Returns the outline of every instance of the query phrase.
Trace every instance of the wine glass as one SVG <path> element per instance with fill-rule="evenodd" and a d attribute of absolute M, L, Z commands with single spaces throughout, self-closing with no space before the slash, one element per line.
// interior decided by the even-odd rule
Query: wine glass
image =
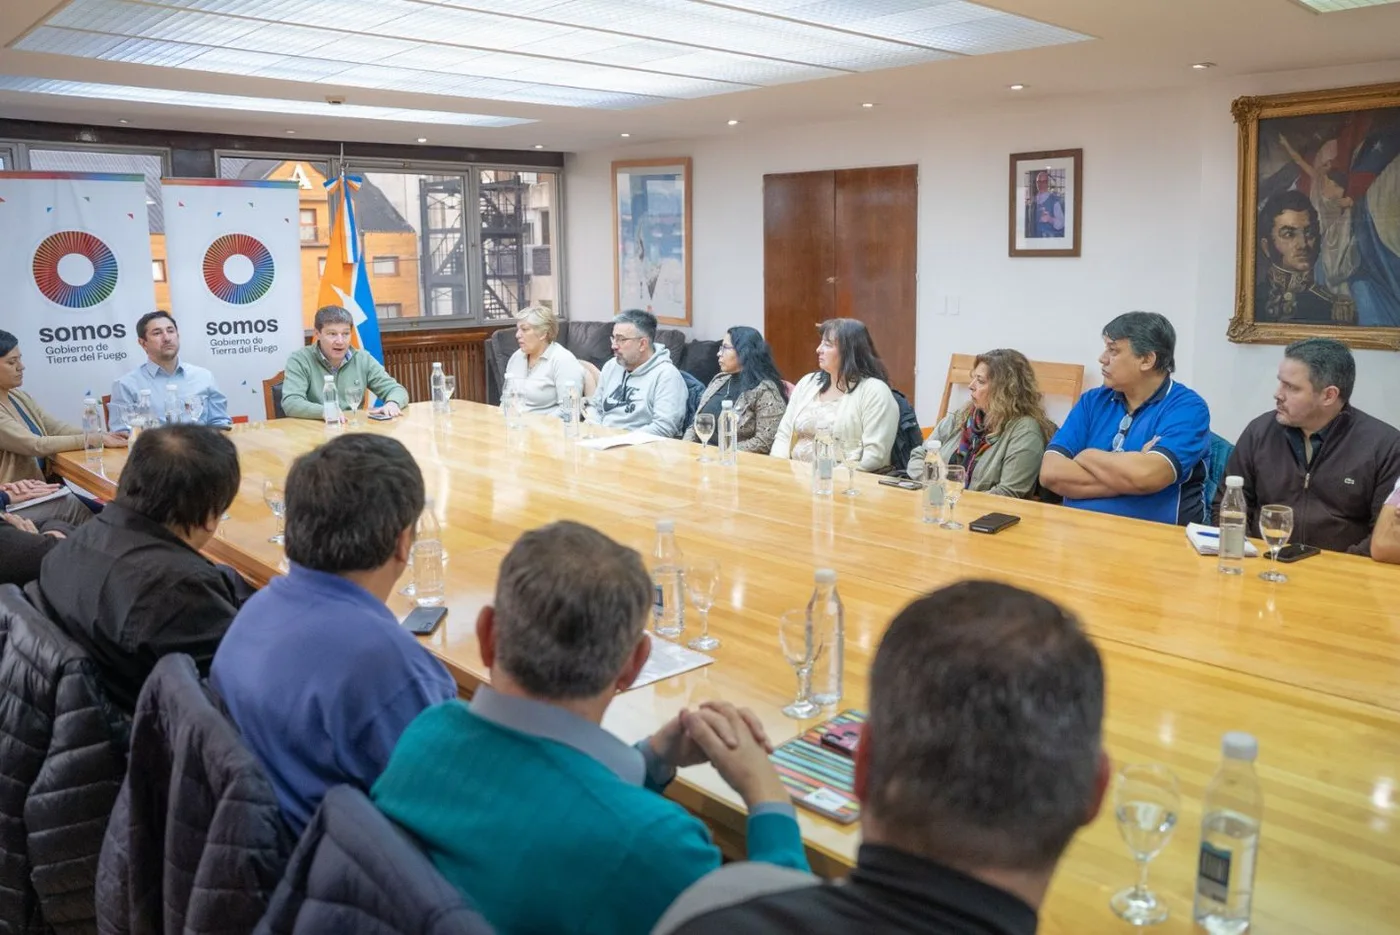
<path fill-rule="evenodd" d="M 939 524 L 942 528 L 952 530 L 960 530 L 964 528 L 963 524 L 956 522 L 954 516 L 956 505 L 965 487 L 966 479 L 966 471 L 962 465 L 946 465 L 944 473 L 944 500 L 946 511 L 946 518 Z"/>
<path fill-rule="evenodd" d="M 1294 519 L 1292 507 L 1272 504 L 1263 506 L 1260 511 L 1260 532 L 1270 550 L 1272 564 L 1270 569 L 1260 573 L 1259 577 L 1263 580 L 1278 583 L 1286 583 L 1288 579 L 1286 575 L 1277 570 L 1277 559 L 1279 551 L 1286 545 L 1292 533 Z"/>
<path fill-rule="evenodd" d="M 701 440 L 702 449 L 699 459 L 699 463 L 711 463 L 713 459 L 708 456 L 708 442 L 715 432 L 716 426 L 716 417 L 711 413 L 700 413 L 696 415 L 694 425 L 697 437 Z"/>
<path fill-rule="evenodd" d="M 709 651 L 720 647 L 720 640 L 710 635 L 708 629 L 709 611 L 713 605 L 720 572 L 720 563 L 713 559 L 694 559 L 686 567 L 684 580 L 691 602 L 700 615 L 700 635 L 686 644 L 692 649 L 702 651 Z"/>
<path fill-rule="evenodd" d="M 282 483 L 268 479 L 263 482 L 263 498 L 265 503 L 272 511 L 276 520 L 276 533 L 267 541 L 280 545 L 285 543 L 284 534 L 285 495 Z"/>
<path fill-rule="evenodd" d="M 362 416 L 365 400 L 365 393 L 361 392 L 357 394 L 352 394 L 348 402 L 348 408 L 349 410 L 347 420 L 352 427 L 359 427 L 362 423 Z"/>
<path fill-rule="evenodd" d="M 853 438 L 845 439 L 839 438 L 835 441 L 839 448 L 843 463 L 848 473 L 848 487 L 842 492 L 846 496 L 856 496 L 860 493 L 855 486 L 854 478 L 864 452 L 864 444 L 860 438 Z"/>
<path fill-rule="evenodd" d="M 811 672 L 822 651 L 824 635 L 813 624 L 810 616 L 805 608 L 786 612 L 781 616 L 779 630 L 780 645 L 789 664 L 793 666 L 798 678 L 798 690 L 795 700 L 781 710 L 784 715 L 799 720 L 813 717 L 822 710 L 811 698 Z"/>
<path fill-rule="evenodd" d="M 184 399 L 183 404 L 185 421 L 191 424 L 201 424 L 206 401 L 201 393 Z"/>
<path fill-rule="evenodd" d="M 1112 896 L 1109 907 L 1120 917 L 1134 925 L 1148 925 L 1163 922 L 1169 915 L 1164 902 L 1147 888 L 1149 862 L 1165 847 L 1172 835 L 1179 814 L 1180 798 L 1177 776 L 1160 764 L 1126 765 L 1117 774 L 1114 790 L 1114 807 L 1119 829 L 1139 868 L 1138 883 Z"/>
<path fill-rule="evenodd" d="M 454 397 L 456 386 L 456 376 L 451 374 L 444 375 L 444 387 L 446 398 L 449 400 Z"/>

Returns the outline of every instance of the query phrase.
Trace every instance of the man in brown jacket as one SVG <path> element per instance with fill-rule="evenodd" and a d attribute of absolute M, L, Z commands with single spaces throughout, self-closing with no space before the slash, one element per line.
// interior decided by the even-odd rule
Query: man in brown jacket
<path fill-rule="evenodd" d="M 1256 530 L 1260 505 L 1279 504 L 1294 508 L 1292 542 L 1361 555 L 1371 554 L 1371 530 L 1400 470 L 1400 431 L 1348 404 L 1355 382 L 1355 361 L 1350 351 L 1338 340 L 1311 337 L 1288 345 L 1279 368 L 1274 410 L 1257 417 L 1245 428 L 1227 465 L 1226 474 L 1243 476 L 1249 527 Z M 1224 486 L 1218 491 L 1211 511 L 1217 519 Z"/>

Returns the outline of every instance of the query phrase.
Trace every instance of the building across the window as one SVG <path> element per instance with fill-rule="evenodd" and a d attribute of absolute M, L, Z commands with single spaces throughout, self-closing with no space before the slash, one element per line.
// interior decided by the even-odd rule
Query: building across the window
<path fill-rule="evenodd" d="M 380 319 L 398 318 L 402 318 L 402 305 L 397 303 L 388 304 L 380 303 L 376 303 L 376 314 Z"/>
<path fill-rule="evenodd" d="M 395 256 L 374 256 L 372 262 L 372 271 L 375 276 L 399 276 L 399 259 Z"/>

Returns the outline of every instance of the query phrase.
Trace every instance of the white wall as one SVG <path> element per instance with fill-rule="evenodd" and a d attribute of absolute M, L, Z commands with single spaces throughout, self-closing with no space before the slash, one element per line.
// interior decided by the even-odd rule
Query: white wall
<path fill-rule="evenodd" d="M 734 323 L 763 327 L 762 176 L 769 173 L 916 162 L 920 166 L 917 409 L 926 422 L 936 413 L 949 354 L 1013 345 L 1035 359 L 1083 362 L 1088 386 L 1097 385 L 1101 327 L 1117 313 L 1135 308 L 1167 314 L 1178 330 L 1178 377 L 1201 392 L 1211 405 L 1214 430 L 1233 438 L 1249 419 L 1268 408 L 1280 347 L 1230 344 L 1224 334 L 1235 303 L 1236 131 L 1228 106 L 1236 96 L 1400 80 L 1400 61 L 1377 65 L 1247 77 L 1216 82 L 1188 91 L 1012 103 L 995 110 L 911 122 L 906 116 L 861 113 L 854 121 L 766 132 L 744 127 L 725 137 L 581 154 L 567 162 L 568 313 L 577 319 L 603 319 L 612 315 L 611 159 L 686 154 L 694 159 L 694 334 L 714 338 Z M 1083 147 L 1085 160 L 1083 256 L 1078 259 L 1008 258 L 1006 249 L 1008 155 L 1013 152 Z M 1361 351 L 1355 403 L 1374 415 L 1400 425 L 1400 358 L 1393 353 Z"/>

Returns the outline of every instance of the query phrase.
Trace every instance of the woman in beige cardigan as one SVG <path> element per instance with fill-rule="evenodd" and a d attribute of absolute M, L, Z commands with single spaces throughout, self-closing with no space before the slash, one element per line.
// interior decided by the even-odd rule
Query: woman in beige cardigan
<path fill-rule="evenodd" d="M 966 405 L 949 413 L 931 432 L 928 439 L 940 441 L 942 458 L 948 463 L 963 465 L 967 473 L 966 489 L 1017 498 L 1030 498 L 1037 490 L 1041 462 L 1049 440 L 1057 428 L 1047 416 L 1033 368 L 1025 356 L 1016 350 L 995 349 L 976 356 L 969 385 L 971 399 Z M 923 479 L 925 447 L 914 448 L 907 469 L 911 478 Z"/>
<path fill-rule="evenodd" d="M 0 331 L 0 484 L 29 479 L 42 480 L 46 474 L 45 458 L 59 452 L 84 449 L 84 436 L 81 429 L 57 419 L 45 412 L 28 395 L 17 391 L 23 382 L 24 368 L 17 339 L 7 331 Z M 82 504 L 71 496 L 27 509 L 24 514 L 35 522 L 41 517 L 80 521 L 88 515 Z M 105 434 L 104 445 L 108 447 L 124 447 L 127 441 L 120 436 Z"/>
<path fill-rule="evenodd" d="M 794 389 L 771 450 L 772 456 L 807 461 L 813 460 L 813 441 L 818 428 L 829 423 L 834 429 L 834 436 L 842 441 L 859 440 L 863 448 L 858 468 L 869 473 L 888 467 L 899 420 L 899 408 L 889 387 L 887 373 L 864 324 L 854 319 L 836 318 L 819 325 L 821 340 L 817 350 L 819 370 L 802 378 Z"/>

